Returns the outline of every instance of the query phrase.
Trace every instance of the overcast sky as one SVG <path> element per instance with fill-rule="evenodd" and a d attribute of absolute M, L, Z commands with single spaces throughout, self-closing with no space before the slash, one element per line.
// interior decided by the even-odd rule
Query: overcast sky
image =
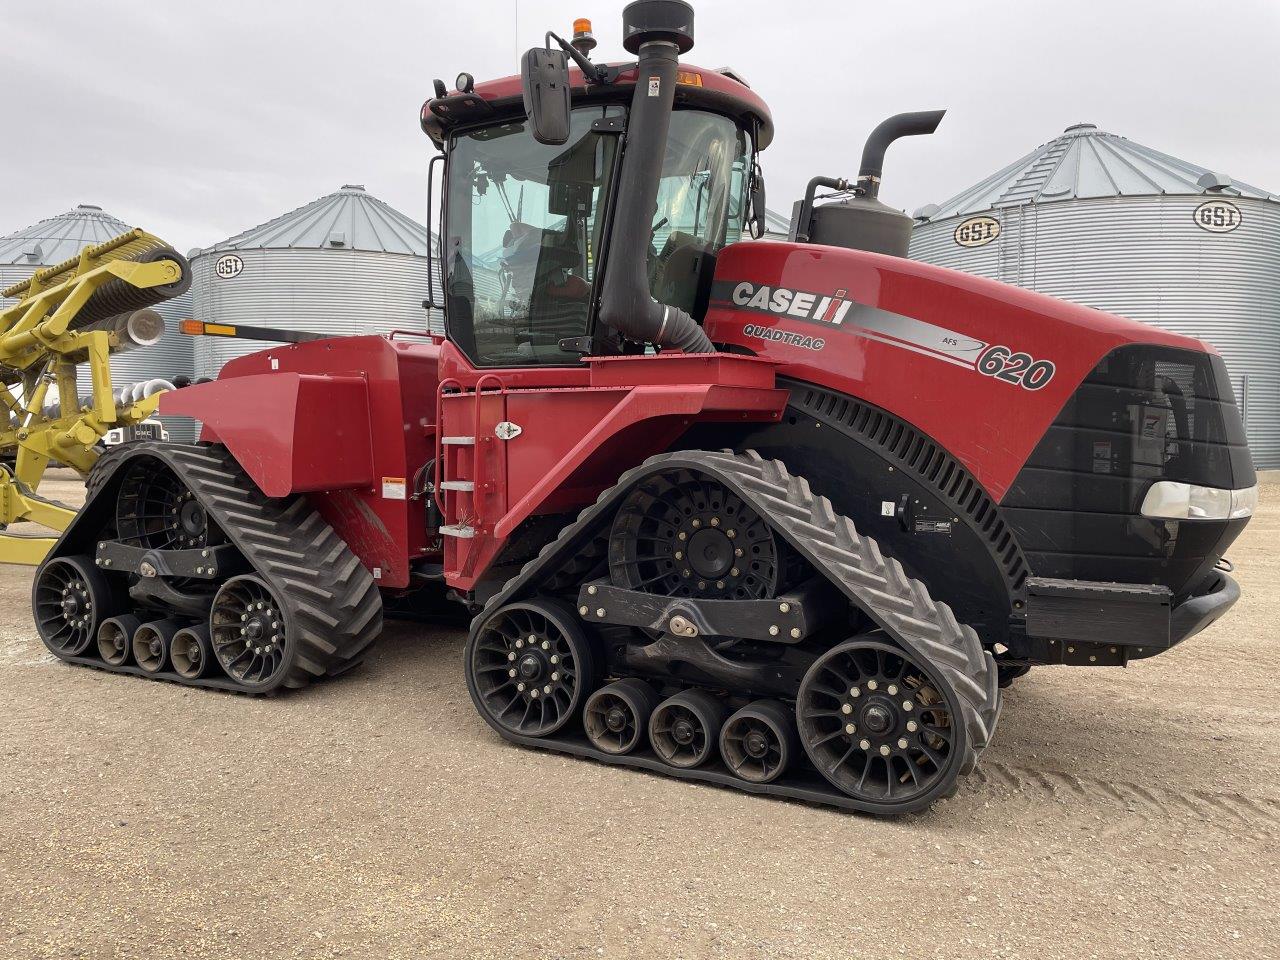
<path fill-rule="evenodd" d="M 485 79 L 515 72 L 520 50 L 540 43 L 546 29 L 568 34 L 574 16 L 592 17 L 603 57 L 620 60 L 620 0 L 479 0 L 448 4 L 421 0 L 190 0 L 174 3 L 82 0 L 0 1 L 0 100 L 4 119 L 0 160 L 0 236 L 85 202 L 157 233 L 181 249 L 215 242 L 352 182 L 421 220 L 429 144 L 416 123 L 434 76 L 451 81 L 460 69 Z M 1280 0 L 915 0 L 816 2 L 805 0 L 698 0 L 696 47 L 687 60 L 707 67 L 735 66 L 773 108 L 778 137 L 763 157 L 771 208 L 787 214 L 810 175 L 854 175 L 864 136 L 881 118 L 898 111 L 948 107 L 948 115 L 935 137 L 901 141 L 889 153 L 882 199 L 907 210 L 946 199 L 1081 120 L 1280 193 Z"/>

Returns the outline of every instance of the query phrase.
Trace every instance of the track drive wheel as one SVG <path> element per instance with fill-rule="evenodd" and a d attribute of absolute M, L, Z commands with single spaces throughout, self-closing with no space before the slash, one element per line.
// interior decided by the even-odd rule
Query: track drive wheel
<path fill-rule="evenodd" d="M 216 658 L 229 677 L 242 685 L 245 690 L 262 693 L 277 688 L 288 676 L 297 652 L 283 605 L 265 581 L 256 575 L 249 574 L 231 578 L 222 585 L 215 596 L 209 618 L 209 632 Z"/>
<path fill-rule="evenodd" d="M 497 731 L 531 737 L 544 737 L 554 733 L 576 718 L 597 676 L 595 652 L 570 608 L 548 598 L 505 604 L 477 621 L 472 630 L 465 655 L 467 687 L 479 712 Z"/>
<path fill-rule="evenodd" d="M 915 812 L 954 792 L 967 743 L 954 692 L 937 678 L 934 670 L 919 663 L 901 649 L 871 637 L 851 638 L 829 650 L 811 665 L 801 684 L 796 707 L 799 735 L 811 761 L 831 783 L 875 812 L 890 814 Z"/>
<path fill-rule="evenodd" d="M 715 599 L 759 599 L 774 596 L 785 578 L 785 557 L 771 526 L 738 495 L 714 479 L 683 470 L 650 477 L 635 488 L 618 511 L 609 536 L 609 565 L 615 585 L 664 596 Z"/>
<path fill-rule="evenodd" d="M 727 712 L 719 700 L 707 692 L 699 690 L 687 690 L 664 700 L 652 713 L 649 723 L 649 735 L 652 748 L 663 761 L 672 766 L 685 769 L 697 767 L 706 762 L 715 752 L 721 727 Z"/>
<path fill-rule="evenodd" d="M 95 641 L 101 622 L 116 612 L 117 597 L 107 580 L 87 556 L 77 555 L 51 559 L 41 567 L 33 583 L 33 608 L 38 634 L 51 652 L 62 658 L 81 655 Z"/>
<path fill-rule="evenodd" d="M 756 783 L 771 783 L 784 773 L 800 750 L 793 712 L 776 701 L 758 701 L 740 709 L 726 721 L 721 731 L 719 743 L 722 758 L 731 771 L 743 780 Z"/>
<path fill-rule="evenodd" d="M 584 711 L 584 726 L 587 737 L 598 750 L 614 755 L 630 753 L 643 741 L 651 714 L 660 697 L 648 683 L 635 679 L 626 679 L 615 682 L 596 691 L 588 698 Z"/>

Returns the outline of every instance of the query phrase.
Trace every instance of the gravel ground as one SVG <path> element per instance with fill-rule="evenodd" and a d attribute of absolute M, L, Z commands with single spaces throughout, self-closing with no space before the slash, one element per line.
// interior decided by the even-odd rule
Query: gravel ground
<path fill-rule="evenodd" d="M 264 700 L 197 691 L 65 666 L 47 655 L 28 621 L 29 570 L 0 569 L 0 957 L 196 958 L 827 957 L 1275 957 L 1280 934 L 1274 900 L 1280 879 L 1280 707 L 1274 651 L 1280 583 L 1280 484 L 1268 483 L 1262 509 L 1232 553 L 1245 596 L 1225 621 L 1168 654 L 1124 669 L 1038 668 L 1009 691 L 996 742 L 957 796 L 921 816 L 891 822 L 770 800 L 507 746 L 490 733 L 469 703 L 461 676 L 462 633 L 396 623 L 361 670 L 300 694 Z M 43 491 L 73 501 L 77 487 L 62 481 Z"/>

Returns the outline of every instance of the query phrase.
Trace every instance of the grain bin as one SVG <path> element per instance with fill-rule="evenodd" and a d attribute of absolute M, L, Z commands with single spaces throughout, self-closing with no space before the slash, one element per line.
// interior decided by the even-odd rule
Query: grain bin
<path fill-rule="evenodd" d="M 1244 411 L 1252 451 L 1258 468 L 1280 468 L 1280 196 L 1084 124 L 1079 124 L 946 202 L 918 209 L 909 255 L 916 259 L 997 279 L 1207 340 L 1221 351 L 1231 373 L 1237 399 Z"/>
<path fill-rule="evenodd" d="M 85 247 L 111 239 L 132 229 L 130 225 L 105 212 L 99 206 L 83 204 L 63 214 L 43 220 L 0 240 L 0 290 L 24 279 L 40 268 L 56 264 L 76 256 Z M 155 308 L 166 320 L 166 330 L 160 341 L 150 346 L 111 356 L 112 384 L 118 387 L 154 379 L 170 380 L 193 373 L 193 342 L 178 331 L 179 320 L 192 316 L 191 294 L 189 290 L 180 297 L 160 304 Z M 190 441 L 194 439 L 194 423 L 187 418 L 163 417 L 162 421 L 173 440 Z M 82 394 L 88 392 L 87 370 L 80 372 Z"/>
<path fill-rule="evenodd" d="M 196 319 L 211 323 L 253 325 L 310 331 L 334 336 L 389 332 L 396 329 L 427 330 L 428 317 L 422 303 L 429 295 L 430 238 L 427 229 L 356 185 L 346 185 L 335 192 L 206 249 L 192 252 Z M 256 341 L 203 337 L 196 340 L 196 374 L 214 377 L 227 360 L 270 346 Z"/>

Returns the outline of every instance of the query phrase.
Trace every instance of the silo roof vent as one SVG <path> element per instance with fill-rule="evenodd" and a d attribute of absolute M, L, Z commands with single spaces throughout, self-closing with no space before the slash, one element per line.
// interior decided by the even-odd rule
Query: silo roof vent
<path fill-rule="evenodd" d="M 1228 175 L 1212 171 L 1207 171 L 1197 179 L 1197 183 L 1205 192 L 1217 192 L 1225 190 L 1233 185 L 1232 178 Z"/>
<path fill-rule="evenodd" d="M 924 222 L 933 219 L 941 209 L 938 204 L 927 204 L 917 209 L 912 215 L 914 220 Z"/>

